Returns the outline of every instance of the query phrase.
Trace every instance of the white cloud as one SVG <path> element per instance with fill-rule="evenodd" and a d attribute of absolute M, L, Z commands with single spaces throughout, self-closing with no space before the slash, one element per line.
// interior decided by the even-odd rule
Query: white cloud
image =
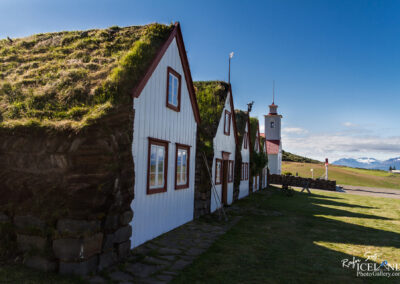
<path fill-rule="evenodd" d="M 292 134 L 304 134 L 308 133 L 308 131 L 302 128 L 298 127 L 285 127 L 287 128 L 283 128 L 282 131 L 283 133 Z"/>
<path fill-rule="evenodd" d="M 361 135 L 355 135 L 344 133 L 320 134 L 311 134 L 300 137 L 295 135 L 292 133 L 285 132 L 282 136 L 283 149 L 293 153 L 317 159 L 322 160 L 326 157 L 330 158 L 330 160 L 334 160 L 345 157 L 351 157 L 356 158 L 365 156 L 372 157 L 379 159 L 385 159 L 400 156 L 400 136 L 392 137 L 385 137 Z"/>
<path fill-rule="evenodd" d="M 343 126 L 353 128 L 351 127 L 356 127 L 359 125 L 349 122 L 345 122 L 344 121 Z"/>

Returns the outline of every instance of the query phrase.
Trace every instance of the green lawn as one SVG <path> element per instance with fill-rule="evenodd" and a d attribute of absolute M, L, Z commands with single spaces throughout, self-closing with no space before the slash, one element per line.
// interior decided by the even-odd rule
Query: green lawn
<path fill-rule="evenodd" d="M 352 259 L 353 255 L 364 260 L 366 255 L 377 254 L 376 263 L 386 260 L 390 263 L 400 263 L 400 213 L 399 200 L 350 195 L 314 190 L 312 195 L 297 193 L 291 198 L 273 189 L 269 189 L 253 195 L 236 203 L 241 209 L 238 214 L 243 216 L 240 222 L 223 236 L 204 254 L 188 267 L 175 279 L 174 283 L 329 283 L 388 282 L 388 279 L 357 279 L 355 270 L 342 268 L 342 259 Z M 389 280 L 399 283 L 400 279 L 398 278 Z"/>
<path fill-rule="evenodd" d="M 342 268 L 342 259 L 351 259 L 355 256 L 364 259 L 368 255 L 376 254 L 376 264 L 386 260 L 390 263 L 400 263 L 400 211 L 399 200 L 393 199 L 351 195 L 325 191 L 312 190 L 312 195 L 297 192 L 290 198 L 274 188 L 256 193 L 245 199 L 235 202 L 228 215 L 242 216 L 241 220 L 230 230 L 213 244 L 210 249 L 178 275 L 173 283 L 336 283 L 363 283 L 388 282 L 399 283 L 400 279 L 356 278 L 356 270 Z M 83 283 L 77 278 L 69 278 L 51 273 L 47 274 L 18 266 L 0 266 L 0 283 Z"/>
<path fill-rule="evenodd" d="M 346 167 L 330 165 L 329 168 L 329 179 L 336 180 L 338 184 L 361 186 L 376 187 L 385 188 L 400 189 L 400 174 L 394 174 L 384 171 L 374 170 L 358 169 Z M 297 172 L 299 176 L 306 177 L 311 177 L 311 169 L 314 169 L 314 178 L 321 177 L 325 172 L 325 166 L 321 164 L 300 163 L 294 162 L 282 162 L 282 173 L 291 172 L 294 176 Z"/>

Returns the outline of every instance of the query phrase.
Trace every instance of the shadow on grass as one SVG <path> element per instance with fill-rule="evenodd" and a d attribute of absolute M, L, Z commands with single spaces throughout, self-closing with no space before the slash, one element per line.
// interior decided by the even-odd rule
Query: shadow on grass
<path fill-rule="evenodd" d="M 343 268 L 342 260 L 353 260 L 353 255 L 360 255 L 360 246 L 369 246 L 385 248 L 390 252 L 390 248 L 400 248 L 400 238 L 398 233 L 367 227 L 368 222 L 390 222 L 390 218 L 326 207 L 324 206 L 338 206 L 361 211 L 380 208 L 359 205 L 355 205 L 337 201 L 342 198 L 331 197 L 314 194 L 310 195 L 297 193 L 292 197 L 286 197 L 274 188 L 272 193 L 267 191 L 258 193 L 237 202 L 237 206 L 241 207 L 243 217 L 241 221 L 217 241 L 210 249 L 187 268 L 175 279 L 173 283 L 186 283 L 190 282 L 203 283 L 330 283 L 338 282 L 343 283 L 353 282 L 358 283 L 387 283 L 392 281 L 398 284 L 399 278 L 385 278 L 381 277 L 357 278 L 355 269 Z M 365 219 L 366 226 L 348 223 L 316 215 Z M 281 212 L 281 215 L 271 216 L 253 214 L 259 210 L 263 210 L 267 212 Z M 343 247 L 325 248 L 326 243 L 345 245 L 347 253 L 339 252 Z M 367 257 L 358 257 L 362 262 Z"/>

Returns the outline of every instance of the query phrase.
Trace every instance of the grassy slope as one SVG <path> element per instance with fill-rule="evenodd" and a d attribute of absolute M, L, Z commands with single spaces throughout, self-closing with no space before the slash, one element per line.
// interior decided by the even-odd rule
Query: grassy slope
<path fill-rule="evenodd" d="M 378 187 L 387 188 L 400 189 L 400 175 L 391 174 L 385 171 L 371 170 L 359 169 L 329 165 L 329 179 L 336 180 L 338 184 L 356 185 L 361 186 Z M 294 176 L 296 172 L 303 177 L 311 177 L 311 173 L 310 169 L 313 168 L 315 178 L 322 176 L 325 171 L 325 166 L 322 164 L 315 164 L 287 162 L 283 162 L 282 167 L 282 173 L 291 172 Z"/>
<path fill-rule="evenodd" d="M 267 191 L 262 191 L 236 203 L 242 208 L 246 208 L 241 221 L 226 234 L 219 239 L 210 249 L 182 272 L 173 283 L 362 283 L 391 282 L 396 283 L 400 279 L 357 279 L 355 270 L 342 268 L 342 259 L 351 259 L 355 255 L 365 260 L 365 253 L 378 254 L 377 263 L 386 260 L 390 263 L 400 263 L 400 213 L 397 199 L 375 198 L 319 191 L 315 190 L 312 195 L 296 193 L 292 198 L 275 191 L 270 197 Z M 273 211 L 280 211 L 283 216 L 272 216 Z"/>

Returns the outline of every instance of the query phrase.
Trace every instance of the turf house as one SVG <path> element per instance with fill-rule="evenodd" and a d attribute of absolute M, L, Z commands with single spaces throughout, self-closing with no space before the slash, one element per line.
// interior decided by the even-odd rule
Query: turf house
<path fill-rule="evenodd" d="M 238 199 L 242 198 L 249 195 L 249 186 L 250 178 L 249 180 L 250 170 L 250 155 L 251 147 L 250 136 L 249 132 L 250 128 L 250 119 L 248 114 L 249 113 L 241 110 L 235 110 L 236 123 L 237 127 L 238 137 L 238 142 L 236 150 L 236 154 L 235 173 L 237 177 L 240 177 L 238 195 Z"/>
<path fill-rule="evenodd" d="M 132 247 L 193 219 L 193 212 L 196 141 L 196 132 L 200 117 L 179 23 L 172 25 L 151 24 L 144 26 L 39 34 L 24 38 L 0 41 L 0 258 L 13 258 L 16 252 L 22 255 L 26 265 L 47 271 L 76 274 L 86 274 L 100 270 L 125 257 Z"/>
<path fill-rule="evenodd" d="M 252 143 L 251 147 L 253 152 L 252 157 L 253 162 L 252 177 L 252 190 L 253 192 L 258 190 L 261 188 L 260 181 L 260 171 L 255 169 L 254 165 L 254 161 L 256 158 L 261 152 L 261 142 L 260 137 L 261 139 L 259 128 L 259 122 L 257 118 L 252 118 L 250 119 L 251 127 L 250 125 L 251 132 L 250 136 L 251 136 L 250 140 Z"/>
<path fill-rule="evenodd" d="M 196 90 L 196 95 L 200 113 L 201 121 L 198 127 L 196 163 L 195 202 L 195 217 L 210 213 L 225 205 L 233 203 L 234 198 L 235 160 L 236 145 L 238 140 L 234 108 L 232 92 L 230 84 L 220 81 L 203 81 L 194 83 Z M 235 192 L 236 197 L 239 192 Z"/>

